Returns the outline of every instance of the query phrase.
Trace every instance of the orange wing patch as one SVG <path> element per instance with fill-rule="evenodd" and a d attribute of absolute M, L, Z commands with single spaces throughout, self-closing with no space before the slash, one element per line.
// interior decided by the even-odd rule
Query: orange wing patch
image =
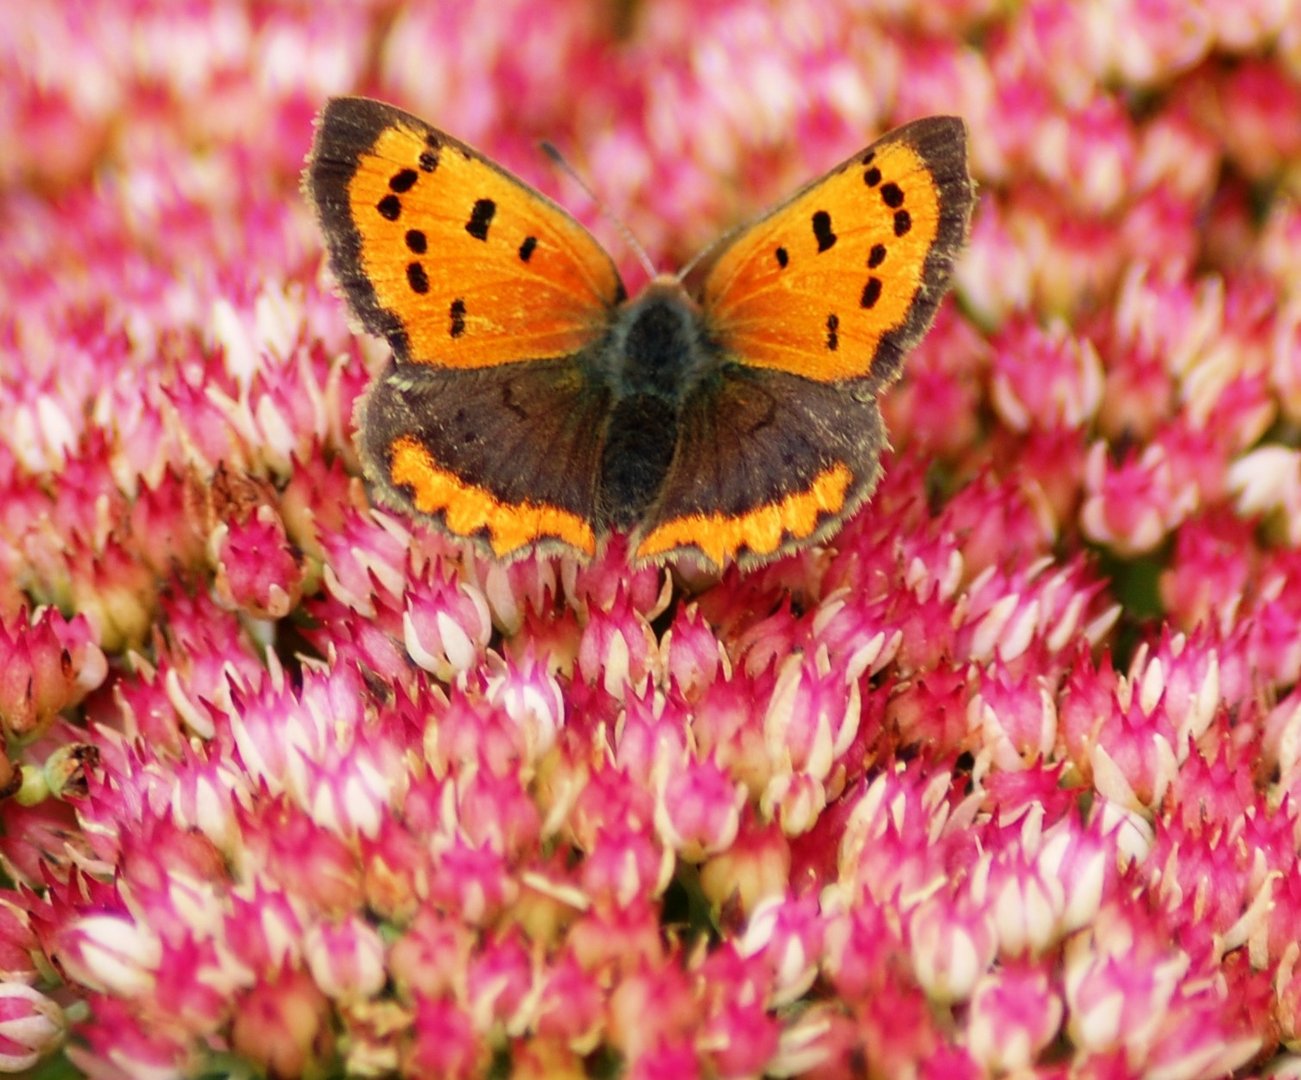
<path fill-rule="evenodd" d="M 905 126 L 834 170 L 744 231 L 717 256 L 704 280 L 702 300 L 712 326 L 727 349 L 746 365 L 778 369 L 822 382 L 870 375 L 872 362 L 887 335 L 897 335 L 904 350 L 926 329 L 949 265 L 964 238 L 970 198 L 961 120 L 933 118 Z"/>
<path fill-rule="evenodd" d="M 694 547 L 719 567 L 736 558 L 743 549 L 760 558 L 775 555 L 785 546 L 811 537 L 828 518 L 837 515 L 844 507 L 853 476 L 847 464 L 837 463 L 817 475 L 808 490 L 793 493 L 778 502 L 761 506 L 741 515 L 697 514 L 672 519 L 656 527 L 638 542 L 636 559 L 656 559 L 672 554 L 679 549 Z"/>
<path fill-rule="evenodd" d="M 470 368 L 573 354 L 600 337 L 624 291 L 613 263 L 591 235 L 565 211 L 464 144 L 395 108 L 345 97 L 332 100 L 324 110 L 305 181 L 330 241 L 332 265 L 368 328 L 387 335 L 401 360 L 457 368 Z"/>
<path fill-rule="evenodd" d="M 589 556 L 595 553 L 596 540 L 592 526 L 583 517 L 560 508 L 526 502 L 515 504 L 501 502 L 485 489 L 467 484 L 448 471 L 439 468 L 425 449 L 414 437 L 401 437 L 392 442 L 390 476 L 392 483 L 410 488 L 412 505 L 423 514 L 441 516 L 444 527 L 457 536 L 469 538 L 486 532 L 489 546 L 496 557 L 508 557 L 546 540 L 558 540 Z"/>

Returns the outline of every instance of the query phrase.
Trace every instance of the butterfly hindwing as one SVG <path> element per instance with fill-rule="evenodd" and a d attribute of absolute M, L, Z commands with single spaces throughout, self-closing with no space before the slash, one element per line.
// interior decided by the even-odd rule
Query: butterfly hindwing
<path fill-rule="evenodd" d="M 902 356 L 926 331 L 946 288 L 952 264 L 964 241 L 974 193 L 967 166 L 965 124 L 957 117 L 930 117 L 902 126 L 845 162 L 725 242 L 702 270 L 701 300 L 711 333 L 727 353 L 745 365 L 786 371 L 818 382 L 870 377 L 879 386 L 898 372 Z"/>
<path fill-rule="evenodd" d="M 720 568 L 733 560 L 748 568 L 825 537 L 869 495 L 877 479 L 879 454 L 886 441 L 875 392 L 865 380 L 853 388 L 817 382 L 778 371 L 729 364 L 715 383 L 689 398 L 679 415 L 677 451 L 654 506 L 636 535 L 635 556 L 657 561 L 691 549 Z"/>
<path fill-rule="evenodd" d="M 479 541 L 497 557 L 512 558 L 533 548 L 561 550 L 568 547 L 590 557 L 596 550 L 595 489 L 603 422 L 609 408 L 607 396 L 591 388 L 568 360 L 548 360 L 461 370 L 393 363 L 377 377 L 358 407 L 359 448 L 368 477 L 385 504 L 429 519 L 450 534 Z"/>
<path fill-rule="evenodd" d="M 400 361 L 462 369 L 571 355 L 600 337 L 624 292 L 614 265 L 593 237 L 561 208 L 466 145 L 397 108 L 363 98 L 335 98 L 322 111 L 304 182 L 326 234 L 332 268 L 365 328 L 388 339 Z"/>

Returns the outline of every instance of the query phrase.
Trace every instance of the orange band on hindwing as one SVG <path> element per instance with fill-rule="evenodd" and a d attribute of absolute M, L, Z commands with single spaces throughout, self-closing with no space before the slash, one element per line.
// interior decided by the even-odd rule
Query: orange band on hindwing
<path fill-rule="evenodd" d="M 390 477 L 393 483 L 411 489 L 413 506 L 423 514 L 438 515 L 449 532 L 468 538 L 485 532 L 493 554 L 507 557 L 535 543 L 557 539 L 591 556 L 595 551 L 595 536 L 591 525 L 579 516 L 559 508 L 525 502 L 514 505 L 501 503 L 484 489 L 466 484 L 449 472 L 438 467 L 426 450 L 414 438 L 404 437 L 394 441 L 391 447 Z"/>
<path fill-rule="evenodd" d="M 854 477 L 847 466 L 837 463 L 819 474 L 809 490 L 792 494 L 777 502 L 759 507 L 741 515 L 697 514 L 674 519 L 656 527 L 637 544 L 636 558 L 651 559 L 663 556 L 678 548 L 696 547 L 718 567 L 735 558 L 743 549 L 756 556 L 772 555 L 791 543 L 812 536 L 824 521 L 841 512 Z"/>

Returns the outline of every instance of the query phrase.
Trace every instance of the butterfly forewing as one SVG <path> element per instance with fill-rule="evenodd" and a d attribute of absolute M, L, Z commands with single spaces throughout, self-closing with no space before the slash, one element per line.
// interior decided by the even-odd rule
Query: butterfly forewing
<path fill-rule="evenodd" d="M 326 233 L 332 268 L 367 329 L 387 336 L 400 360 L 456 368 L 469 368 L 574 354 L 600 337 L 624 291 L 612 261 L 587 231 L 559 207 L 464 144 L 400 110 L 365 98 L 333 99 L 322 113 L 305 181 Z"/>
<path fill-rule="evenodd" d="M 871 376 L 880 380 L 897 372 L 899 358 L 928 327 L 964 238 L 972 202 L 972 186 L 966 165 L 965 126 L 957 117 L 932 117 L 903 126 L 841 165 L 738 234 L 717 254 L 704 277 L 701 299 L 712 334 L 734 360 L 749 366 L 778 369 L 822 382 Z"/>

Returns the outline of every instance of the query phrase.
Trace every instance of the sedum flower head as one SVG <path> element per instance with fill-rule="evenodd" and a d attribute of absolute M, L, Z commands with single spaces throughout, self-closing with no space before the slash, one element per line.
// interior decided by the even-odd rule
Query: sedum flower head
<path fill-rule="evenodd" d="M 0 42 L 0 302 L 0 1071 L 63 1069 L 106 1080 L 258 1073 L 265 1076 L 1046 1077 L 1292 1075 L 1301 1038 L 1299 814 L 1301 803 L 1301 456 L 1301 11 L 1293 1 L 805 4 L 513 0 L 497 6 L 87 3 L 17 8 Z M 980 201 L 950 300 L 881 403 L 891 441 L 873 499 L 832 539 L 748 573 L 629 565 L 621 538 L 585 565 L 563 556 L 499 562 L 370 502 L 353 445 L 355 404 L 388 347 L 351 333 L 297 184 L 315 113 L 329 94 L 369 93 L 423 114 L 563 202 L 604 241 L 634 288 L 644 275 L 616 229 L 534 149 L 551 139 L 666 269 L 898 123 L 933 112 L 964 115 Z"/>

